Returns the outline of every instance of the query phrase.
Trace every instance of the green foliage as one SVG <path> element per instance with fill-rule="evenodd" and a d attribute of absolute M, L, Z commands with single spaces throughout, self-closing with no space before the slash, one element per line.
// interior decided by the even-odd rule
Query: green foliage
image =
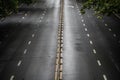
<path fill-rule="evenodd" d="M 28 5 L 33 2 L 37 0 L 0 0 L 0 17 L 4 17 L 11 14 L 12 13 L 16 13 L 18 10 L 18 6 L 23 3 L 27 4 Z"/>
<path fill-rule="evenodd" d="M 96 13 L 95 14 L 99 16 L 106 15 L 110 15 L 114 13 L 119 14 L 120 14 L 120 0 L 89 0 L 85 2 L 82 7 L 81 12 L 81 13 L 85 12 L 85 9 L 88 9 L 93 8 L 94 9 Z"/>

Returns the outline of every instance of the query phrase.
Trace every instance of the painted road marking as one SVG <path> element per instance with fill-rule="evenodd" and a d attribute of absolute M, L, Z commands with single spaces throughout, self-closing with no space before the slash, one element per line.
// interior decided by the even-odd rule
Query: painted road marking
<path fill-rule="evenodd" d="M 115 66 L 120 73 L 120 69 L 119 66 L 115 63 Z"/>
<path fill-rule="evenodd" d="M 21 18 L 24 19 L 24 17 Z"/>
<path fill-rule="evenodd" d="M 13 74 L 10 78 L 10 80 L 13 80 L 15 77 Z"/>
<path fill-rule="evenodd" d="M 18 22 L 21 23 L 21 21 Z"/>
<path fill-rule="evenodd" d="M 84 22 L 83 18 L 82 21 L 83 22 Z"/>
<path fill-rule="evenodd" d="M 98 65 L 101 66 L 101 64 L 100 60 L 97 60 Z"/>
<path fill-rule="evenodd" d="M 40 18 L 43 19 L 43 17 Z"/>
<path fill-rule="evenodd" d="M 89 41 L 92 46 L 93 42 L 90 40 L 91 41 Z"/>
<path fill-rule="evenodd" d="M 27 53 L 27 49 L 25 49 L 24 52 L 25 55 Z"/>
<path fill-rule="evenodd" d="M 81 18 L 83 18 L 82 15 Z"/>
<path fill-rule="evenodd" d="M 42 20 L 39 21 L 42 22 Z"/>
<path fill-rule="evenodd" d="M 109 31 L 113 31 L 110 29 L 109 27 Z"/>
<path fill-rule="evenodd" d="M 105 24 L 105 26 L 108 26 L 108 24 Z"/>
<path fill-rule="evenodd" d="M 29 41 L 28 43 L 30 46 L 31 42 L 31 41 Z"/>
<path fill-rule="evenodd" d="M 17 65 L 18 66 L 20 66 L 22 62 L 21 60 L 20 60 Z"/>
<path fill-rule="evenodd" d="M 42 15 L 44 16 L 46 14 L 43 13 Z"/>
<path fill-rule="evenodd" d="M 36 36 L 34 35 L 36 34 L 32 34 L 32 37 Z"/>
<path fill-rule="evenodd" d="M 105 74 L 103 74 L 103 76 L 104 80 L 107 80 L 107 78 Z"/>
<path fill-rule="evenodd" d="M 46 13 L 46 11 L 43 12 Z"/>
<path fill-rule="evenodd" d="M 88 31 L 86 27 L 85 30 L 86 31 Z"/>
<path fill-rule="evenodd" d="M 113 34 L 114 37 L 116 37 L 116 34 Z"/>
<path fill-rule="evenodd" d="M 25 13 L 25 16 L 27 16 L 27 13 Z"/>
<path fill-rule="evenodd" d="M 81 15 L 80 13 L 79 15 Z"/>
<path fill-rule="evenodd" d="M 90 34 L 87 34 L 88 37 L 90 37 Z"/>
<path fill-rule="evenodd" d="M 60 72 L 60 80 L 62 80 L 63 76 L 62 78 L 62 72 Z"/>
<path fill-rule="evenodd" d="M 83 26 L 86 26 L 84 23 Z"/>
<path fill-rule="evenodd" d="M 96 54 L 96 50 L 94 49 L 93 48 L 93 53 Z"/>

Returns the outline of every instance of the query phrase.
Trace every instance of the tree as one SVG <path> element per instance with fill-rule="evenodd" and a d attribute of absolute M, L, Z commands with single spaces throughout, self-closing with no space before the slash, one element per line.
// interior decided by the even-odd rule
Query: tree
<path fill-rule="evenodd" d="M 32 3 L 37 0 L 0 0 L 0 17 L 4 17 L 11 14 L 12 13 L 16 13 L 18 10 L 18 6 L 23 3 L 27 4 L 28 6 L 31 2 Z"/>
<path fill-rule="evenodd" d="M 83 13 L 85 13 L 85 9 L 88 9 L 93 8 L 94 9 L 96 13 L 95 14 L 99 16 L 106 15 L 110 15 L 114 13 L 119 14 L 120 14 L 120 0 L 88 0 L 84 3 L 83 4 L 83 5 L 81 9 L 81 13 L 85 14 Z"/>

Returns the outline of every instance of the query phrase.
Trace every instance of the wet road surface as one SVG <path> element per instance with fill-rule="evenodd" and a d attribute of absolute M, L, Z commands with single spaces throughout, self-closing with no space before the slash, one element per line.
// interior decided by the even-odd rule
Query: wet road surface
<path fill-rule="evenodd" d="M 5 19 L 4 21 L 0 22 L 0 80 L 55 80 L 55 67 L 57 52 L 58 42 L 58 34 L 60 19 L 60 0 L 40 0 L 38 3 L 32 4 L 28 6 L 24 5 L 25 4 L 21 5 L 20 10 L 18 14 L 14 14 L 6 18 Z M 120 24 L 120 20 L 116 18 L 113 16 L 109 17 L 105 17 L 101 20 L 97 19 L 97 18 L 98 17 L 94 16 L 94 11 L 92 10 L 87 10 L 85 15 L 80 14 L 81 3 L 76 2 L 76 0 L 61 0 L 61 1 L 64 6 L 63 7 L 63 24 L 60 26 L 63 26 L 63 45 L 62 58 L 63 62 L 62 67 L 62 79 L 65 80 L 120 80 L 120 76 L 119 78 L 120 72 L 120 54 L 119 56 L 120 50 L 119 51 L 120 46 L 120 30 L 119 26 Z"/>

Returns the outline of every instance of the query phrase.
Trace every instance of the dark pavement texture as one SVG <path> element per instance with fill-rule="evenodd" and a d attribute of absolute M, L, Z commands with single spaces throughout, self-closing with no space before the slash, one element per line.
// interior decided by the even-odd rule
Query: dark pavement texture
<path fill-rule="evenodd" d="M 24 4 L 19 8 L 19 12 L 18 14 L 14 14 L 8 17 L 6 17 L 4 21 L 0 22 L 0 80 L 54 80 L 55 68 L 56 53 L 57 47 L 57 35 L 59 22 L 59 18 L 60 0 L 41 0 L 37 3 L 27 6 Z M 120 20 L 113 16 L 108 17 L 106 16 L 101 20 L 96 17 L 93 10 L 86 10 L 86 14 L 82 15 L 80 13 L 81 3 L 76 2 L 76 0 L 64 0 L 64 38 L 63 67 L 63 80 L 120 80 L 120 44 L 120 30 L 119 26 L 120 24 Z"/>

